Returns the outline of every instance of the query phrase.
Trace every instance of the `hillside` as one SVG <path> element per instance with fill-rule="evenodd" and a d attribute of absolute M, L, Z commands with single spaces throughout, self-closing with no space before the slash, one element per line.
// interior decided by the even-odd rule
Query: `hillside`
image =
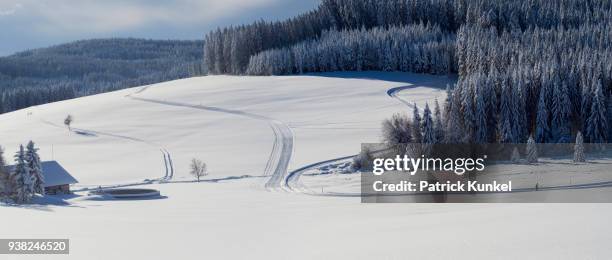
<path fill-rule="evenodd" d="M 0 113 L 16 110 L 30 106 L 103 92 L 182 78 L 196 74 L 202 74 L 199 70 L 203 51 L 203 41 L 179 41 L 128 39 L 97 39 L 80 41 L 46 48 L 21 52 L 7 57 L 0 57 Z"/>
<path fill-rule="evenodd" d="M 0 115 L 0 132 L 7 155 L 13 154 L 19 144 L 31 139 L 37 142 L 43 160 L 56 159 L 81 182 L 74 190 L 110 185 L 135 184 L 162 191 L 162 198 L 147 200 L 107 200 L 82 191 L 73 196 L 56 196 L 32 205 L 0 208 L 4 218 L 29 224 L 3 226 L 3 236 L 12 237 L 35 234 L 39 237 L 65 237 L 71 239 L 70 259 L 81 259 L 95 256 L 102 259 L 148 257 L 152 259 L 187 258 L 198 255 L 216 258 L 356 258 L 375 255 L 404 258 L 408 255 L 420 258 L 497 258 L 502 251 L 507 258 L 519 258 L 528 248 L 530 256 L 564 258 L 603 257 L 609 252 L 610 226 L 606 224 L 612 208 L 604 204 L 465 204 L 458 205 L 404 204 L 363 205 L 357 197 L 307 196 L 282 183 L 290 172 L 305 165 L 356 153 L 361 143 L 380 141 L 380 122 L 395 112 L 411 113 L 413 101 L 419 106 L 436 98 L 443 100 L 445 96 L 444 86 L 455 79 L 404 73 L 359 72 L 273 77 L 212 76 L 184 79 L 48 104 Z M 342 189 L 343 185 L 358 183 L 358 174 L 319 174 L 306 176 L 304 183 L 310 192 Z M 188 173 L 189 160 L 195 156 L 209 164 L 210 175 L 201 183 L 195 183 Z M 591 190 L 539 191 L 540 196 L 563 193 L 570 197 L 589 196 Z M 62 125 L 63 118 L 69 113 L 75 116 L 72 133 Z M 165 161 L 170 156 L 174 166 L 174 175 L 166 179 Z M 514 242 L 503 243 L 491 238 L 492 232 Z M 596 188 L 609 194 L 610 186 Z M 531 196 L 531 193 L 519 193 L 511 196 Z M 445 250 L 439 250 L 439 243 L 447 245 Z M 56 259 L 45 255 L 39 259 Z M 562 174 L 553 168 L 554 175 Z"/>

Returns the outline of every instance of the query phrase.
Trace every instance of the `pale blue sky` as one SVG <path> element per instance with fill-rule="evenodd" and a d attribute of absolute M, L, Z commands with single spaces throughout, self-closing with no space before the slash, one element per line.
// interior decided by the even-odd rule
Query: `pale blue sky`
<path fill-rule="evenodd" d="M 314 9 L 320 0 L 122 0 L 0 0 L 0 57 L 19 51 L 53 45 L 81 39 L 119 37 L 128 37 L 162 39 L 201 39 L 206 32 L 219 26 L 248 23 L 258 19 L 273 20 L 282 19 Z"/>

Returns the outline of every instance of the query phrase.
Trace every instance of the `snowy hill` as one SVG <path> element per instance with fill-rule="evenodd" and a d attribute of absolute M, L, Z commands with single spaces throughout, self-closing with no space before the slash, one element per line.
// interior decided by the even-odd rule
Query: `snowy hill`
<path fill-rule="evenodd" d="M 79 192 L 73 197 L 58 197 L 44 205 L 0 208 L 3 219 L 18 219 L 27 225 L 2 225 L 2 237 L 71 238 L 71 259 L 169 259 L 213 258 L 336 259 L 374 258 L 382 254 L 390 258 L 456 258 L 460 257 L 489 258 L 519 258 L 527 249 L 532 258 L 601 258 L 611 252 L 606 242 L 612 239 L 607 217 L 612 211 L 611 206 L 584 204 L 482 204 L 442 205 L 420 204 L 359 204 L 359 198 L 305 195 L 295 192 L 282 192 L 287 173 L 305 165 L 357 153 L 361 142 L 379 142 L 381 121 L 396 112 L 412 112 L 409 104 L 415 102 L 420 106 L 445 96 L 444 87 L 451 78 L 399 73 L 362 72 L 280 77 L 253 77 L 213 76 L 180 80 L 54 103 L 0 115 L 0 134 L 7 156 L 14 153 L 18 145 L 32 139 L 41 149 L 41 158 L 58 160 L 80 183 L 79 188 L 152 182 L 144 180 L 162 179 L 168 183 L 154 183 L 145 187 L 159 189 L 164 197 L 153 200 L 108 200 L 87 196 L 87 192 Z M 188 173 L 189 160 L 199 158 L 206 162 L 211 173 L 205 183 L 193 183 Z M 63 120 L 70 113 L 75 119 L 71 132 L 63 125 Z M 513 242 L 501 244 L 496 240 L 497 236 Z M 39 259 L 64 259 L 44 256 Z M 443 243 L 445 250 L 438 250 Z"/>

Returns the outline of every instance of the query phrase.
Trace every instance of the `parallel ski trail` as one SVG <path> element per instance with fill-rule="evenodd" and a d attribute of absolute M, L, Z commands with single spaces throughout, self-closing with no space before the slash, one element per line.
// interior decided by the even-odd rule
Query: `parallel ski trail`
<path fill-rule="evenodd" d="M 136 97 L 130 95 L 125 96 L 133 100 L 158 104 L 172 106 L 203 110 L 236 115 L 267 122 L 274 134 L 274 141 L 270 155 L 265 167 L 263 176 L 271 176 L 264 186 L 269 190 L 283 190 L 287 189 L 284 181 L 288 173 L 288 168 L 293 152 L 293 141 L 294 137 L 292 132 L 288 125 L 280 121 L 264 116 L 248 112 L 238 110 L 209 106 L 184 103 L 146 98 Z"/>

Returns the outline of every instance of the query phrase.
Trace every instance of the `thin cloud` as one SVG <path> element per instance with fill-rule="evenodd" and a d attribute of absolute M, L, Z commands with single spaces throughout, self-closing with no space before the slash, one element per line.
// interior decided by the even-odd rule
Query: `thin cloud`
<path fill-rule="evenodd" d="M 15 4 L 11 7 L 7 9 L 0 8 L 0 16 L 7 16 L 14 15 L 17 11 L 23 7 L 23 5 L 18 3 L 16 4 Z"/>
<path fill-rule="evenodd" d="M 49 33 L 61 31 L 71 33 L 87 32 L 92 33 L 99 32 L 103 33 L 133 30 L 158 24 L 173 25 L 179 27 L 184 25 L 188 26 L 206 23 L 254 8 L 270 6 L 282 0 L 209 0 L 205 1 L 191 0 L 179 0 L 175 1 L 161 0 L 136 0 L 132 1 L 108 0 L 104 1 L 94 0 L 22 0 L 27 7 L 29 16 L 36 21 L 37 30 Z"/>

